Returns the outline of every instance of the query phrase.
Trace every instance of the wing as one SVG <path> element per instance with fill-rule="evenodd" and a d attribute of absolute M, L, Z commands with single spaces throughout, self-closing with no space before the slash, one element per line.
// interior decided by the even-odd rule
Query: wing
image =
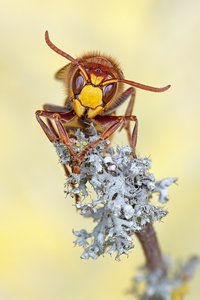
<path fill-rule="evenodd" d="M 57 80 L 64 80 L 67 76 L 71 63 L 68 64 L 60 69 L 56 72 L 55 77 Z"/>

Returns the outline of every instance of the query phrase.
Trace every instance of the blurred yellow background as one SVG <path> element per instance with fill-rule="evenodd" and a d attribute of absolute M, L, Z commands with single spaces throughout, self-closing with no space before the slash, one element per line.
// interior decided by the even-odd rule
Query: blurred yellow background
<path fill-rule="evenodd" d="M 44 40 L 44 31 L 48 29 L 52 40 L 57 46 L 76 57 L 89 50 L 99 50 L 118 59 L 127 79 L 159 87 L 171 83 L 171 89 L 163 94 L 159 94 L 138 90 L 135 112 L 139 119 L 139 131 L 138 154 L 153 158 L 153 171 L 158 179 L 169 176 L 179 177 L 179 183 L 170 188 L 170 201 L 166 206 L 170 213 L 162 223 L 155 224 L 162 248 L 166 254 L 185 259 L 192 254 L 198 254 L 200 249 L 200 237 L 199 232 L 200 218 L 199 183 L 200 167 L 199 162 L 200 146 L 199 127 L 200 97 L 199 80 L 200 58 L 200 4 L 199 0 L 185 1 L 128 0 L 124 1 L 105 0 L 99 1 L 84 0 L 68 1 L 9 1 L 1 0 L 0 31 L 1 35 L 0 76 L 1 86 L 0 125 L 1 145 L 0 149 L 1 165 L 0 183 L 1 187 L 0 238 L 0 300 L 62 300 L 66 299 L 87 300 L 113 299 L 117 300 L 134 298 L 125 294 L 130 285 L 136 267 L 144 261 L 142 250 L 136 240 L 136 246 L 128 258 L 123 257 L 120 263 L 108 256 L 94 261 L 84 261 L 80 259 L 82 248 L 74 248 L 72 230 L 91 226 L 89 220 L 83 220 L 76 212 L 71 199 L 65 199 L 63 191 L 64 175 L 52 145 L 48 141 L 35 119 L 34 112 L 47 102 L 61 105 L 65 98 L 64 89 L 53 77 L 54 73 L 67 63 L 64 59 L 49 49 Z M 191 293 L 185 299 L 192 300 L 199 299 L 199 288 L 200 272 L 198 271 L 190 286 Z M 118 134 L 113 141 L 117 144 Z M 123 143 L 127 143 L 124 135 Z"/>

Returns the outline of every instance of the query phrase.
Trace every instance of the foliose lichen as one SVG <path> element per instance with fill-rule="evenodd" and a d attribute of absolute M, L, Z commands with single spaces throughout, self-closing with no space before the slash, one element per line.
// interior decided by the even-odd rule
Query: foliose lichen
<path fill-rule="evenodd" d="M 165 277 L 161 275 L 161 270 L 157 270 L 154 272 L 150 271 L 146 266 L 141 267 L 134 278 L 133 282 L 133 286 L 130 292 L 132 294 L 139 300 L 149 300 L 153 299 L 166 300 L 178 300 L 182 299 L 188 292 L 188 282 L 193 276 L 196 269 L 200 262 L 198 257 L 194 256 L 185 262 L 179 261 L 174 262 L 171 258 L 167 257 L 165 259 L 166 273 Z"/>
<path fill-rule="evenodd" d="M 67 179 L 65 185 L 65 191 L 66 195 L 74 196 L 78 194 L 82 199 L 75 204 L 81 216 L 92 219 L 95 223 L 93 230 L 89 232 L 85 229 L 72 231 L 76 237 L 75 244 L 85 248 L 80 258 L 87 259 L 92 258 L 94 260 L 105 253 L 113 254 L 115 252 L 117 260 L 123 254 L 128 254 L 130 250 L 134 247 L 133 239 L 134 233 L 141 230 L 145 224 L 154 222 L 160 220 L 167 215 L 167 211 L 163 206 L 168 200 L 168 188 L 171 184 L 176 182 L 177 178 L 167 178 L 157 181 L 154 176 L 150 171 L 151 165 L 151 160 L 145 157 L 137 158 L 133 158 L 132 150 L 129 146 L 115 147 L 108 147 L 109 139 L 101 142 L 98 146 L 92 149 L 80 166 L 80 174 L 72 173 Z M 74 145 L 74 149 L 78 154 L 84 146 L 98 138 L 98 134 L 93 132 L 91 136 L 85 136 L 83 132 L 77 130 Z M 60 163 L 72 166 L 73 162 L 65 145 L 59 143 L 55 143 L 56 150 L 58 154 Z M 90 197 L 92 190 L 93 192 L 92 201 Z M 155 194 L 156 200 L 151 201 Z M 152 204 L 157 200 L 157 204 Z"/>

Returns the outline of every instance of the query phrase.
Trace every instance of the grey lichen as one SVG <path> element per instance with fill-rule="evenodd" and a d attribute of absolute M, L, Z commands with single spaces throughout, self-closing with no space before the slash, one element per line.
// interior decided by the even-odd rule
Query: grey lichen
<path fill-rule="evenodd" d="M 137 300 L 149 300 L 153 299 L 168 300 L 175 299 L 173 300 L 183 299 L 183 297 L 188 291 L 188 282 L 193 276 L 199 263 L 199 258 L 193 255 L 186 263 L 180 262 L 173 262 L 169 257 L 165 259 L 165 263 L 167 272 L 166 276 L 162 276 L 160 270 L 153 272 L 149 271 L 146 266 L 139 269 L 134 279 L 133 289 L 130 292 L 135 295 Z"/>
<path fill-rule="evenodd" d="M 91 233 L 84 229 L 73 232 L 76 237 L 75 244 L 83 247 L 84 251 L 81 257 L 85 259 L 93 258 L 94 259 L 105 253 L 111 254 L 116 253 L 117 260 L 123 254 L 128 254 L 130 249 L 134 248 L 133 239 L 134 233 L 140 230 L 147 223 L 161 220 L 167 213 L 166 209 L 159 205 L 155 205 L 151 202 L 152 196 L 156 194 L 158 203 L 164 204 L 168 199 L 168 188 L 171 184 L 176 182 L 176 178 L 166 178 L 156 182 L 154 175 L 150 173 L 151 163 L 150 158 L 133 158 L 132 154 L 132 150 L 129 146 L 115 147 L 108 147 L 109 141 L 107 140 L 102 142 L 90 152 L 80 166 L 80 174 L 72 174 L 66 179 L 65 190 L 66 195 L 75 196 L 77 193 L 83 199 L 75 204 L 83 217 L 92 219 L 96 224 Z M 74 149 L 78 154 L 85 145 L 98 138 L 98 134 L 93 132 L 92 136 L 86 137 L 81 131 L 77 130 L 76 135 L 77 140 L 74 143 Z M 73 162 L 65 145 L 56 143 L 55 145 L 59 158 L 61 164 L 66 164 L 71 166 Z M 93 200 L 89 200 L 92 190 L 94 193 Z"/>

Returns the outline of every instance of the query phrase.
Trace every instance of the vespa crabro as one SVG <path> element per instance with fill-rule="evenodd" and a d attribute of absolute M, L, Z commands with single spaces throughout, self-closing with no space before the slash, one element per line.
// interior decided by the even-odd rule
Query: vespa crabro
<path fill-rule="evenodd" d="M 51 143 L 58 142 L 65 145 L 73 159 L 72 171 L 78 174 L 80 164 L 85 158 L 88 152 L 99 144 L 103 140 L 108 138 L 118 129 L 125 128 L 127 132 L 129 141 L 133 151 L 133 156 L 136 157 L 136 149 L 138 126 L 138 121 L 136 116 L 132 114 L 135 98 L 135 88 L 138 88 L 154 92 L 163 92 L 169 89 L 170 85 L 160 88 L 149 86 L 125 79 L 123 73 L 118 64 L 113 58 L 97 53 L 89 53 L 78 58 L 74 58 L 70 55 L 60 49 L 52 43 L 49 37 L 48 31 L 45 31 L 45 38 L 47 45 L 54 51 L 71 62 L 58 71 L 55 76 L 57 79 L 63 81 L 66 88 L 67 98 L 63 106 L 59 106 L 50 104 L 45 104 L 42 110 L 36 111 L 36 118 L 44 131 Z M 85 146 L 80 153 L 76 153 L 73 148 L 72 135 L 74 129 L 79 128 L 85 130 L 92 121 L 99 134 L 99 139 Z M 115 115 L 116 109 L 125 102 L 129 97 L 130 99 L 125 114 L 121 116 Z M 130 121 L 134 121 L 134 128 L 131 134 Z M 132 87 L 124 90 L 124 83 Z M 41 118 L 46 118 L 46 124 Z"/>

